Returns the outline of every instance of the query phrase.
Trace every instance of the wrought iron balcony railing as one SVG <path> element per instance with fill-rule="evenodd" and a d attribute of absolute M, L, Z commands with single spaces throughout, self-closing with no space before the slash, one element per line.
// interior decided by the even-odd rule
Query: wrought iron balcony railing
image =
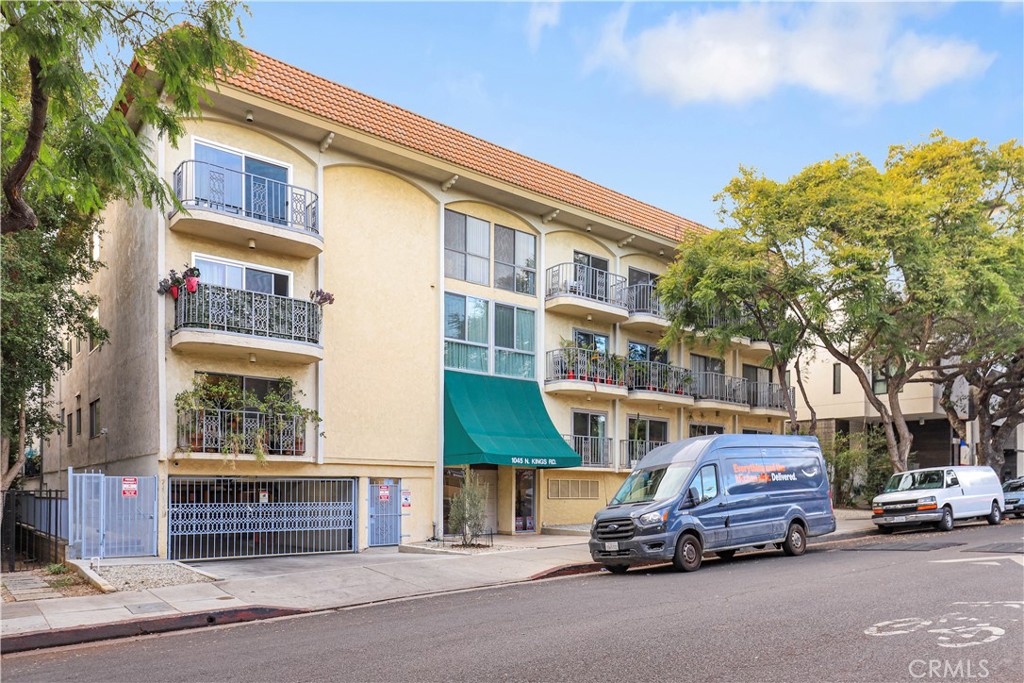
<path fill-rule="evenodd" d="M 620 440 L 619 459 L 619 467 L 629 469 L 635 466 L 637 462 L 649 453 L 650 451 L 667 443 L 662 441 L 638 440 Z"/>
<path fill-rule="evenodd" d="M 746 388 L 747 383 L 745 379 L 714 372 L 695 372 L 693 376 L 691 387 L 692 393 L 698 400 L 702 399 L 741 404 L 747 403 L 748 399 Z"/>
<path fill-rule="evenodd" d="M 179 412 L 177 423 L 178 449 L 192 452 L 253 454 L 261 442 L 263 453 L 270 455 L 304 455 L 306 448 L 306 420 L 298 417 L 269 414 L 257 411 L 243 410 L 201 409 Z"/>
<path fill-rule="evenodd" d="M 769 382 L 747 382 L 747 401 L 751 407 L 760 407 L 786 411 L 785 390 L 781 384 Z M 789 388 L 791 402 L 795 400 L 795 389 Z"/>
<path fill-rule="evenodd" d="M 582 459 L 581 465 L 585 467 L 611 467 L 611 438 L 602 437 L 567 435 L 563 435 L 565 440 Z"/>
<path fill-rule="evenodd" d="M 546 381 L 575 380 L 604 384 L 625 385 L 625 365 L 622 357 L 579 347 L 564 347 L 559 349 L 548 351 L 546 355 Z"/>
<path fill-rule="evenodd" d="M 318 195 L 313 191 L 264 177 L 196 160 L 188 160 L 181 163 L 173 173 L 173 188 L 180 203 L 187 208 L 199 208 L 242 217 L 319 235 L 318 222 Z"/>
<path fill-rule="evenodd" d="M 691 372 L 684 368 L 664 363 L 653 361 L 635 361 L 631 360 L 626 363 L 626 384 L 629 390 L 641 390 L 680 395 L 692 395 L 691 385 L 693 381 Z"/>
<path fill-rule="evenodd" d="M 626 287 L 626 305 L 630 315 L 641 314 L 648 314 L 664 318 L 666 316 L 654 283 L 642 283 Z"/>
<path fill-rule="evenodd" d="M 573 295 L 598 302 L 625 307 L 626 278 L 586 265 L 570 263 L 563 263 L 548 268 L 546 272 L 547 282 L 547 298 L 562 295 Z"/>
<path fill-rule="evenodd" d="M 175 308 L 175 329 L 196 328 L 224 331 L 261 337 L 292 340 L 320 344 L 321 319 L 319 307 L 311 301 L 200 283 L 193 294 L 181 287 Z"/>

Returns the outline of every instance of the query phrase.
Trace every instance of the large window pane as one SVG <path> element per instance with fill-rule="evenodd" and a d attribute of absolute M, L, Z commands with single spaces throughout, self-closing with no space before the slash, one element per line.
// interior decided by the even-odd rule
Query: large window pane
<path fill-rule="evenodd" d="M 445 210 L 445 247 L 451 249 L 464 252 L 466 249 L 466 215 L 448 210 Z"/>
<path fill-rule="evenodd" d="M 485 258 L 473 256 L 466 256 L 466 273 L 464 279 L 470 282 L 486 285 L 489 284 L 489 261 Z"/>
<path fill-rule="evenodd" d="M 247 268 L 245 275 L 245 289 L 249 291 L 270 294 L 274 294 L 274 277 L 272 273 Z"/>
<path fill-rule="evenodd" d="M 516 231 L 505 227 L 495 225 L 495 250 L 494 257 L 496 262 L 500 262 L 506 264 L 511 264 L 515 263 Z"/>
<path fill-rule="evenodd" d="M 516 270 L 513 266 L 495 261 L 495 287 L 511 291 L 517 291 L 516 280 Z"/>
<path fill-rule="evenodd" d="M 499 305 L 495 305 L 495 338 L 494 343 L 496 347 L 507 348 L 511 349 L 516 348 L 515 341 L 515 310 L 512 306 Z"/>
<path fill-rule="evenodd" d="M 515 234 L 515 265 L 526 268 L 532 269 L 536 267 L 536 238 L 532 235 L 518 230 Z"/>
<path fill-rule="evenodd" d="M 446 249 L 445 252 L 445 273 L 446 277 L 456 278 L 461 280 L 465 280 L 466 268 L 466 254 Z"/>
<path fill-rule="evenodd" d="M 457 295 L 445 293 L 445 337 L 455 339 L 460 339 L 464 340 L 466 337 L 466 315 L 465 311 L 466 305 L 465 298 Z"/>
<path fill-rule="evenodd" d="M 488 342 L 489 335 L 488 314 L 488 301 L 471 297 L 467 297 L 466 308 L 467 330 L 467 341 L 484 344 Z"/>
<path fill-rule="evenodd" d="M 488 348 L 452 341 L 445 341 L 445 367 L 456 369 L 467 370 L 484 373 L 488 371 Z"/>
<path fill-rule="evenodd" d="M 521 351 L 528 352 L 532 352 L 535 350 L 534 333 L 534 312 L 530 310 L 520 309 L 516 309 L 516 331 L 515 348 Z"/>
<path fill-rule="evenodd" d="M 470 254 L 490 259 L 489 241 L 489 233 L 490 223 L 468 216 L 466 218 L 466 251 Z"/>

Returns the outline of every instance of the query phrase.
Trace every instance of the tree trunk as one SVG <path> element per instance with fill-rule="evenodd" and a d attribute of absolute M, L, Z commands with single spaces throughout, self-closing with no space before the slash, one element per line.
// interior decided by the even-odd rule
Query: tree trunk
<path fill-rule="evenodd" d="M 890 381 L 886 391 L 891 411 L 891 419 L 898 435 L 898 451 L 899 461 L 902 466 L 901 471 L 906 471 L 913 441 L 913 436 L 906 422 L 900 401 L 899 393 L 904 384 L 897 385 Z"/>
<path fill-rule="evenodd" d="M 796 375 L 797 383 L 804 401 L 808 408 L 810 415 L 810 421 L 808 431 L 809 435 L 816 436 L 817 422 L 816 412 L 809 400 L 805 386 L 802 380 L 802 376 L 800 366 L 800 357 L 798 356 L 794 364 L 794 370 Z"/>
<path fill-rule="evenodd" d="M 790 423 L 790 432 L 794 434 L 798 433 L 799 427 L 797 423 L 797 415 L 795 407 L 795 402 L 791 394 L 789 385 L 785 380 L 785 366 L 781 361 L 776 358 L 775 369 L 778 375 L 784 394 L 784 403 L 789 415 Z M 808 403 L 813 416 L 813 410 Z"/>
<path fill-rule="evenodd" d="M 19 425 L 18 454 L 14 464 L 7 467 L 0 478 L 0 490 L 4 495 L 9 490 L 12 484 L 21 472 L 26 462 L 25 450 L 26 432 L 26 414 L 23 404 L 19 412 Z M 9 449 L 11 440 L 7 437 L 2 438 L 2 452 L 0 456 L 3 460 L 5 468 L 10 461 Z M 3 517 L 3 505 L 0 505 L 0 525 L 2 525 Z"/>
<path fill-rule="evenodd" d="M 23 197 L 23 187 L 29 173 L 38 159 L 45 129 L 49 99 L 42 87 L 42 65 L 36 56 L 29 56 L 29 66 L 31 85 L 31 92 L 30 96 L 31 112 L 24 145 L 18 157 L 3 176 L 2 183 L 3 192 L 8 203 L 7 210 L 0 219 L 0 233 L 7 234 L 36 228 L 38 224 L 38 217 Z"/>

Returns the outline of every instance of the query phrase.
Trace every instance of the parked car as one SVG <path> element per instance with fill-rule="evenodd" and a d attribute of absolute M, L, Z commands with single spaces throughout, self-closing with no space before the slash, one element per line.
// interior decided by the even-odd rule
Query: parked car
<path fill-rule="evenodd" d="M 881 533 L 890 533 L 898 527 L 926 524 L 934 524 L 940 531 L 952 530 L 955 520 L 983 518 L 993 525 L 1001 524 L 1005 507 L 1003 491 L 995 472 L 989 467 L 950 466 L 915 470 L 893 474 L 883 493 L 873 499 L 873 521 Z"/>
<path fill-rule="evenodd" d="M 656 448 L 640 460 L 607 507 L 595 513 L 589 544 L 592 558 L 614 573 L 623 573 L 633 564 L 671 560 L 678 571 L 696 571 L 701 565 L 704 552 L 714 552 L 723 559 L 731 559 L 738 549 L 749 546 L 761 548 L 772 543 L 787 555 L 803 555 L 808 537 L 831 533 L 836 527 L 825 466 L 817 438 L 809 437 L 758 435 L 715 435 L 688 439 Z"/>
<path fill-rule="evenodd" d="M 1003 488 L 1005 507 L 1004 514 L 1014 514 L 1019 518 L 1024 517 L 1024 477 L 1014 478 L 1003 483 Z"/>

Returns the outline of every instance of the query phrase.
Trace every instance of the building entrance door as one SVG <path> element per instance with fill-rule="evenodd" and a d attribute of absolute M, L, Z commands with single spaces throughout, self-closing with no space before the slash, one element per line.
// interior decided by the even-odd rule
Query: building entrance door
<path fill-rule="evenodd" d="M 515 532 L 534 532 L 536 528 L 536 469 L 516 469 L 515 474 Z"/>

